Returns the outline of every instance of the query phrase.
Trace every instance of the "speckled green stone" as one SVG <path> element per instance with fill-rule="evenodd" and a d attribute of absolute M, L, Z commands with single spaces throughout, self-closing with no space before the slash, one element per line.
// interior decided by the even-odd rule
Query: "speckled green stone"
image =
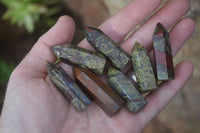
<path fill-rule="evenodd" d="M 94 52 L 95 51 L 88 50 L 75 45 L 69 44 L 65 44 L 67 45 L 60 46 L 60 45 L 52 47 L 52 50 L 57 57 L 64 63 L 78 67 L 90 69 L 90 70 L 99 75 L 102 75 L 103 72 L 106 64 L 106 59 L 102 54 Z"/>
<path fill-rule="evenodd" d="M 53 83 L 57 86 L 60 91 L 72 104 L 77 110 L 82 111 L 90 104 L 91 104 L 91 102 L 90 100 L 85 94 L 78 86 L 66 73 L 60 66 L 53 64 L 49 62 L 47 62 L 47 71 L 50 78 Z"/>
<path fill-rule="evenodd" d="M 87 40 L 90 44 L 93 47 L 98 51 L 100 52 L 107 57 L 112 64 L 117 68 L 120 69 L 124 68 L 127 64 L 129 62 L 130 58 L 129 54 L 124 50 L 109 37 L 102 31 L 99 29 L 88 27 L 86 29 L 86 34 Z"/>
<path fill-rule="evenodd" d="M 133 66 L 137 80 L 137 83 L 139 87 L 139 91 L 143 93 L 143 92 L 147 92 L 153 90 L 154 90 L 158 87 L 157 84 L 157 83 L 153 69 L 151 61 L 147 51 L 142 45 L 137 42 L 136 42 L 133 48 L 132 53 L 131 52 L 132 58 Z"/>
<path fill-rule="evenodd" d="M 139 111 L 147 104 L 143 97 L 141 95 L 138 91 L 128 79 L 124 74 L 116 69 L 112 68 L 109 68 L 108 71 L 108 82 L 112 87 L 118 94 L 118 95 L 122 97 L 126 103 L 125 104 L 125 105 L 129 111 L 134 112 L 132 113 L 137 113 Z"/>

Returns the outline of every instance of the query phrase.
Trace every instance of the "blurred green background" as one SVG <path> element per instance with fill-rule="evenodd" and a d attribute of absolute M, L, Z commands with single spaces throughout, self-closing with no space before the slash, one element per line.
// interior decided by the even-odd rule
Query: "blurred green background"
<path fill-rule="evenodd" d="M 76 44 L 84 38 L 84 25 L 96 27 L 100 25 L 105 20 L 117 12 L 133 0 L 1 0 L 0 3 L 0 75 L 0 108 L 2 106 L 7 83 L 9 76 L 12 71 L 28 52 L 39 37 L 49 29 L 57 20 L 62 15 L 69 15 L 75 20 L 76 26 L 76 31 L 72 43 Z M 199 46 L 200 38 L 200 0 L 190 0 L 191 6 L 191 10 L 187 15 L 195 20 L 196 24 L 196 30 L 190 40 L 188 40 L 186 44 L 175 58 L 175 65 L 182 60 L 188 60 L 193 63 L 195 68 L 193 76 L 183 89 L 169 104 L 149 125 L 145 130 L 144 133 L 186 133 L 190 132 L 195 133 L 200 133 L 200 108 L 199 104 L 200 98 L 200 64 L 199 60 L 200 56 L 200 44 Z M 163 0 L 163 4 L 164 4 L 170 0 Z"/>

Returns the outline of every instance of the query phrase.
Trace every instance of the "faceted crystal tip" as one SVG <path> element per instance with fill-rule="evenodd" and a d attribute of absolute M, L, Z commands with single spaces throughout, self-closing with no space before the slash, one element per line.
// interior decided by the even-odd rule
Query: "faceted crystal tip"
<path fill-rule="evenodd" d="M 140 43 L 136 41 L 132 50 L 133 51 L 141 51 L 145 49 Z"/>
<path fill-rule="evenodd" d="M 87 39 L 90 35 L 91 37 L 91 34 L 95 32 L 96 29 L 91 27 L 85 27 L 85 31 Z"/>
<path fill-rule="evenodd" d="M 62 47 L 63 46 L 58 45 L 56 46 L 51 47 L 51 49 L 57 58 L 61 57 L 60 56 L 60 51 Z"/>
<path fill-rule="evenodd" d="M 159 21 L 156 26 L 157 27 L 163 27 L 163 26 Z"/>
<path fill-rule="evenodd" d="M 89 27 L 85 27 L 85 31 L 87 39 L 88 40 L 93 39 L 101 35 L 102 35 L 103 32 L 99 29 L 97 28 Z"/>
<path fill-rule="evenodd" d="M 154 35 L 162 33 L 167 32 L 166 28 L 160 23 L 157 23 L 154 33 Z"/>
<path fill-rule="evenodd" d="M 97 29 L 92 27 L 86 26 L 85 29 L 86 32 L 92 32 Z"/>
<path fill-rule="evenodd" d="M 55 64 L 52 63 L 47 61 L 46 65 L 47 63 L 47 69 L 48 71 L 54 68 L 52 67 L 55 67 Z"/>
<path fill-rule="evenodd" d="M 60 69 L 60 67 L 53 63 L 47 61 L 46 63 L 47 67 L 47 73 L 51 75 L 53 74 L 54 76 L 55 69 Z"/>

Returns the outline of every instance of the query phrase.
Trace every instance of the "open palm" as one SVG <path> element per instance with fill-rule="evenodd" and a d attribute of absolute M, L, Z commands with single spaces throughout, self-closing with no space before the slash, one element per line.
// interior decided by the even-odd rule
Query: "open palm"
<path fill-rule="evenodd" d="M 60 93 L 48 78 L 46 68 L 46 61 L 54 62 L 55 58 L 50 49 L 50 46 L 68 43 L 72 40 L 75 28 L 73 20 L 67 16 L 62 16 L 52 28 L 38 40 L 30 52 L 17 67 L 12 74 L 9 81 L 4 105 L 0 121 L 0 129 L 1 133 L 52 133 L 96 133 L 100 132 L 109 133 L 126 133 L 141 132 L 145 127 L 166 105 L 170 101 L 189 79 L 193 71 L 193 66 L 188 62 L 182 62 L 176 66 L 175 71 L 176 79 L 162 83 L 157 90 L 148 94 L 145 98 L 147 100 L 148 104 L 143 110 L 136 114 L 129 113 L 125 108 L 121 108 L 120 112 L 111 118 L 106 115 L 95 103 L 91 103 L 85 111 L 81 112 L 76 111 L 72 106 Z M 170 37 L 172 45 L 172 52 L 174 56 L 193 32 L 195 28 L 194 22 L 189 18 L 179 19 L 189 11 L 189 4 L 187 0 L 172 0 L 149 19 L 146 23 L 124 42 L 121 46 L 129 53 L 132 48 L 135 41 L 139 42 L 151 52 L 152 46 L 152 35 L 155 27 L 158 22 L 161 22 L 165 27 L 169 29 L 175 24 L 175 25 L 170 32 Z M 159 7 L 161 0 L 135 0 L 118 13 L 103 23 L 100 28 L 114 40 L 118 43 L 122 42 L 124 38 L 130 31 L 132 29 L 140 23 Z M 72 76 L 71 66 L 61 64 L 68 74 Z M 79 45 L 85 48 L 91 49 L 91 48 L 85 39 Z"/>

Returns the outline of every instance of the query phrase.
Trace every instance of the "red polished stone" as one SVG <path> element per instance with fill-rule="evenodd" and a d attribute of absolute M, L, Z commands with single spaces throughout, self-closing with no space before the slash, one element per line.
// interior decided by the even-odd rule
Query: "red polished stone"
<path fill-rule="evenodd" d="M 174 79 L 174 69 L 171 48 L 171 46 L 169 38 L 169 34 L 168 32 L 162 24 L 158 23 L 155 30 L 153 37 L 154 49 L 154 54 L 156 70 L 157 78 L 159 80 L 167 80 Z"/>
<path fill-rule="evenodd" d="M 79 68 L 75 68 L 74 72 L 75 78 L 77 82 L 78 83 L 82 85 L 86 90 L 87 91 L 91 94 L 95 101 L 109 116 L 113 116 L 116 112 L 118 112 L 121 107 L 124 103 L 124 102 L 110 87 L 106 84 L 97 76 L 90 71 L 86 69 Z"/>

